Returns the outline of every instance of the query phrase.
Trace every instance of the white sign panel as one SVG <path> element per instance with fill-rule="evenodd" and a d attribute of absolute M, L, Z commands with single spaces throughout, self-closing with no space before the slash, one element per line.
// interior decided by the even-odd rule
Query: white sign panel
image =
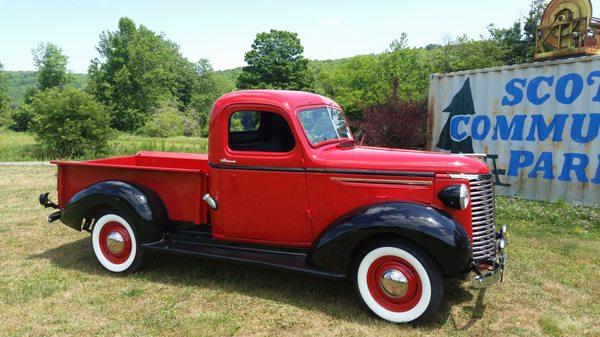
<path fill-rule="evenodd" d="M 581 58 L 431 76 L 429 105 L 430 121 L 428 139 L 431 149 L 456 153 L 484 153 L 488 155 L 486 160 L 495 177 L 497 193 L 504 195 L 521 195 L 529 199 L 577 202 L 589 205 L 600 204 L 600 57 L 587 57 Z"/>

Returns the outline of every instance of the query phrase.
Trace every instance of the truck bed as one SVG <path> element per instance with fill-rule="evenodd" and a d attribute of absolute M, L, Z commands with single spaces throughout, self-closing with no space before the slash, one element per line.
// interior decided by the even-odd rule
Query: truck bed
<path fill-rule="evenodd" d="M 61 161 L 51 161 L 58 166 L 58 202 L 60 208 L 64 208 L 75 194 L 85 188 L 101 181 L 114 180 L 123 181 L 151 189 L 160 196 L 166 207 L 169 217 L 173 221 L 201 224 L 207 223 L 207 207 L 200 197 L 208 191 L 208 155 L 177 153 L 142 151 L 132 156 L 109 158 L 77 162 Z"/>

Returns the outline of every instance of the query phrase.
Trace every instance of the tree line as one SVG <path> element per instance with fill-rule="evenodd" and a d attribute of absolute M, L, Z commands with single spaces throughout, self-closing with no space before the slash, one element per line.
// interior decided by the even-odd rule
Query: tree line
<path fill-rule="evenodd" d="M 163 137 L 180 135 L 208 137 L 208 116 L 214 100 L 224 93 L 237 89 L 279 89 L 311 91 L 330 97 L 342 105 L 355 130 L 359 130 L 373 145 L 420 147 L 424 145 L 424 130 L 426 123 L 426 100 L 430 73 L 449 72 L 529 62 L 533 61 L 535 33 L 545 6 L 545 0 L 532 0 L 528 14 L 507 28 L 488 27 L 488 34 L 477 39 L 462 36 L 439 45 L 414 48 L 408 46 L 408 35 L 402 34 L 382 53 L 328 61 L 310 61 L 304 57 L 301 41 L 296 33 L 276 30 L 257 34 L 251 48 L 245 55 L 246 67 L 229 72 L 233 78 L 217 75 L 207 59 L 192 62 L 183 57 L 176 43 L 142 25 L 136 25 L 130 18 L 120 18 L 116 30 L 101 33 L 97 47 L 99 56 L 91 61 L 86 88 L 78 88 L 72 75 L 67 70 L 68 58 L 59 47 L 51 43 L 40 44 L 32 53 L 37 72 L 37 84 L 25 90 L 21 104 L 11 107 L 7 93 L 7 83 L 0 63 L 0 127 L 8 127 L 14 130 L 34 132 L 41 147 L 50 154 L 64 157 L 79 156 L 91 152 L 100 155 L 114 130 Z M 405 127 L 386 128 L 390 120 L 404 120 L 408 118 L 417 122 L 411 133 L 403 134 Z"/>

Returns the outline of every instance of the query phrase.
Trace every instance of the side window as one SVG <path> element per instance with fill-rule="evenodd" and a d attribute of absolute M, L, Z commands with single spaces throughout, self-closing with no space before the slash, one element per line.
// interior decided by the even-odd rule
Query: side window
<path fill-rule="evenodd" d="M 229 128 L 229 132 L 236 132 L 257 131 L 260 125 L 260 113 L 256 111 L 239 111 L 232 114 L 230 119 Z"/>
<path fill-rule="evenodd" d="M 294 149 L 295 141 L 292 132 L 285 118 L 276 113 L 264 111 L 237 111 L 232 114 L 229 121 L 229 126 L 228 145 L 231 150 L 240 151 L 281 152 L 288 152 Z"/>

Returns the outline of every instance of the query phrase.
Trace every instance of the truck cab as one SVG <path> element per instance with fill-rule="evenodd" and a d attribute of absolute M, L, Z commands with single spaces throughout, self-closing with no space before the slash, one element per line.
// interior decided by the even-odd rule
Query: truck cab
<path fill-rule="evenodd" d="M 60 209 L 49 216 L 49 221 L 60 220 L 71 228 L 91 232 L 93 249 L 101 265 L 114 273 L 130 272 L 142 266 L 146 251 L 156 251 L 253 264 L 337 279 L 351 278 L 365 307 L 381 318 L 394 322 L 407 322 L 430 319 L 437 311 L 443 295 L 442 277 L 450 275 L 472 275 L 472 286 L 488 286 L 501 278 L 504 267 L 505 226 L 498 231 L 494 218 L 493 182 L 488 168 L 481 159 L 458 155 L 361 146 L 356 143 L 341 107 L 330 99 L 312 93 L 271 90 L 250 90 L 227 94 L 216 101 L 210 114 L 209 155 L 149 152 L 143 151 L 134 156 L 77 162 L 53 161 L 58 167 L 58 204 L 49 201 L 47 193 L 40 196 L 41 205 Z"/>

